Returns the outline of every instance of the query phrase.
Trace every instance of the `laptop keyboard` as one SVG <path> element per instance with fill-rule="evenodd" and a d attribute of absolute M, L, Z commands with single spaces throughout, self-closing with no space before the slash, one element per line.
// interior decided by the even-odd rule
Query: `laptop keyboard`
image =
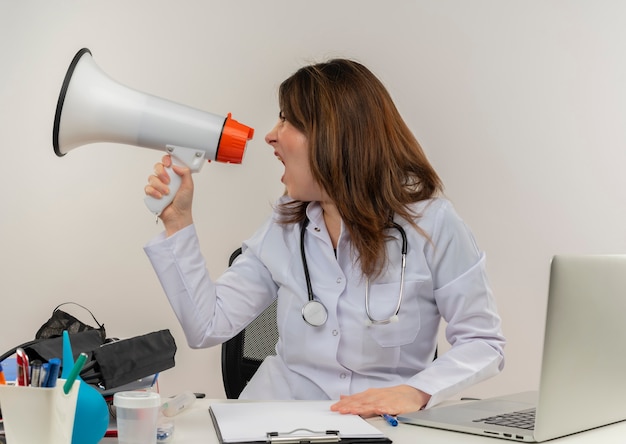
<path fill-rule="evenodd" d="M 535 418 L 535 414 L 536 408 L 526 410 L 513 412 L 505 414 L 502 414 L 480 419 L 475 420 L 472 422 L 477 422 L 496 425 L 521 428 L 529 430 L 534 430 Z"/>

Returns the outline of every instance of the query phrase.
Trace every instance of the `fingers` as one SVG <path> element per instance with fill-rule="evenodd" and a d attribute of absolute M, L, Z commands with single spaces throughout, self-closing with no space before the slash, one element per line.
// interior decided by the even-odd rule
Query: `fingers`
<path fill-rule="evenodd" d="M 385 401 L 389 401 L 383 393 L 371 389 L 349 396 L 341 396 L 340 401 L 331 406 L 331 410 L 344 414 L 356 414 L 366 417 L 378 415 L 385 413 L 392 413 L 392 408 L 396 408 Z"/>
<path fill-rule="evenodd" d="M 156 163 L 154 166 L 154 173 L 148 177 L 148 184 L 144 188 L 145 194 L 159 199 L 165 195 L 169 194 L 170 190 L 168 186 L 171 182 L 170 172 L 168 174 L 168 167 L 177 174 L 183 177 L 190 175 L 190 172 L 188 168 L 183 167 L 173 164 L 170 155 L 164 155 L 161 163 Z"/>
<path fill-rule="evenodd" d="M 169 194 L 169 190 L 167 187 L 161 190 L 158 189 L 151 185 L 146 185 L 144 188 L 144 192 L 146 196 L 148 196 L 152 197 L 156 199 L 160 199 L 164 196 L 168 195 Z"/>
<path fill-rule="evenodd" d="M 162 157 L 162 162 L 154 165 L 154 175 L 158 177 L 164 184 L 169 184 L 170 180 L 168 169 L 170 169 L 180 176 L 190 175 L 191 173 L 190 169 L 184 166 L 180 165 L 174 164 L 170 155 L 166 155 Z"/>
<path fill-rule="evenodd" d="M 154 169 L 154 173 L 148 177 L 148 184 L 144 188 L 145 194 L 154 198 L 159 199 L 165 195 L 169 194 L 169 189 L 168 185 L 170 182 L 170 178 L 163 165 L 159 163 L 155 165 Z"/>
<path fill-rule="evenodd" d="M 412 411 L 417 411 L 425 405 L 431 396 L 414 388 L 406 385 L 384 388 L 374 388 L 348 396 L 341 396 L 340 400 L 331 406 L 331 410 L 344 414 L 357 414 L 365 417 L 386 414 L 395 415 Z"/>
<path fill-rule="evenodd" d="M 192 207 L 194 187 L 191 170 L 192 169 L 174 164 L 170 155 L 164 155 L 161 162 L 154 164 L 154 173 L 148 177 L 147 185 L 144 186 L 144 194 L 155 199 L 160 199 L 173 193 L 173 197 L 170 202 L 160 213 L 158 217 L 163 222 L 166 235 L 170 236 L 187 226 L 193 224 Z"/>
<path fill-rule="evenodd" d="M 168 173 L 166 169 L 170 166 L 163 163 L 156 163 L 154 166 L 154 176 L 156 176 L 159 180 L 165 184 L 169 184 L 170 180 L 169 174 Z M 165 159 L 169 159 L 171 157 L 167 156 L 163 158 Z M 171 164 L 171 160 L 170 160 L 170 164 Z"/>
<path fill-rule="evenodd" d="M 167 154 L 162 157 L 162 162 L 165 167 L 170 167 L 172 164 L 172 159 L 170 155 L 168 154 Z"/>

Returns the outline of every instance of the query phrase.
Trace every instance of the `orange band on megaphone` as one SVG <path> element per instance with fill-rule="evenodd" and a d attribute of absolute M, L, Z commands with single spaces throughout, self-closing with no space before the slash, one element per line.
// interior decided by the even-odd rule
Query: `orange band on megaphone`
<path fill-rule="evenodd" d="M 240 123 L 231 118 L 231 113 L 228 113 L 225 121 L 220 140 L 216 155 L 216 160 L 220 162 L 234 163 L 238 164 L 242 162 L 243 157 L 246 146 L 248 140 L 251 140 L 254 134 L 254 129 Z"/>

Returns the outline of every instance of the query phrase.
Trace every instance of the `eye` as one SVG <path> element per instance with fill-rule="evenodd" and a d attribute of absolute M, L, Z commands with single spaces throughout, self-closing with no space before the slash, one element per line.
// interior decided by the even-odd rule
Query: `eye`
<path fill-rule="evenodd" d="M 285 122 L 287 120 L 283 112 L 281 110 L 279 113 L 279 119 L 281 122 Z"/>

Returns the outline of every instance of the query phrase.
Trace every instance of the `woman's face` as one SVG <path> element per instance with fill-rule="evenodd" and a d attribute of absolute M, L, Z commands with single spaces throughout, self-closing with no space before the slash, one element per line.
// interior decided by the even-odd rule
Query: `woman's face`
<path fill-rule="evenodd" d="M 274 154 L 283 164 L 285 168 L 281 181 L 286 187 L 287 194 L 293 199 L 303 201 L 321 201 L 324 195 L 320 186 L 314 179 L 311 170 L 309 160 L 309 151 L 307 138 L 302 132 L 297 129 L 280 113 L 279 120 L 273 129 L 266 135 L 265 140 L 268 144 L 274 148 Z"/>

